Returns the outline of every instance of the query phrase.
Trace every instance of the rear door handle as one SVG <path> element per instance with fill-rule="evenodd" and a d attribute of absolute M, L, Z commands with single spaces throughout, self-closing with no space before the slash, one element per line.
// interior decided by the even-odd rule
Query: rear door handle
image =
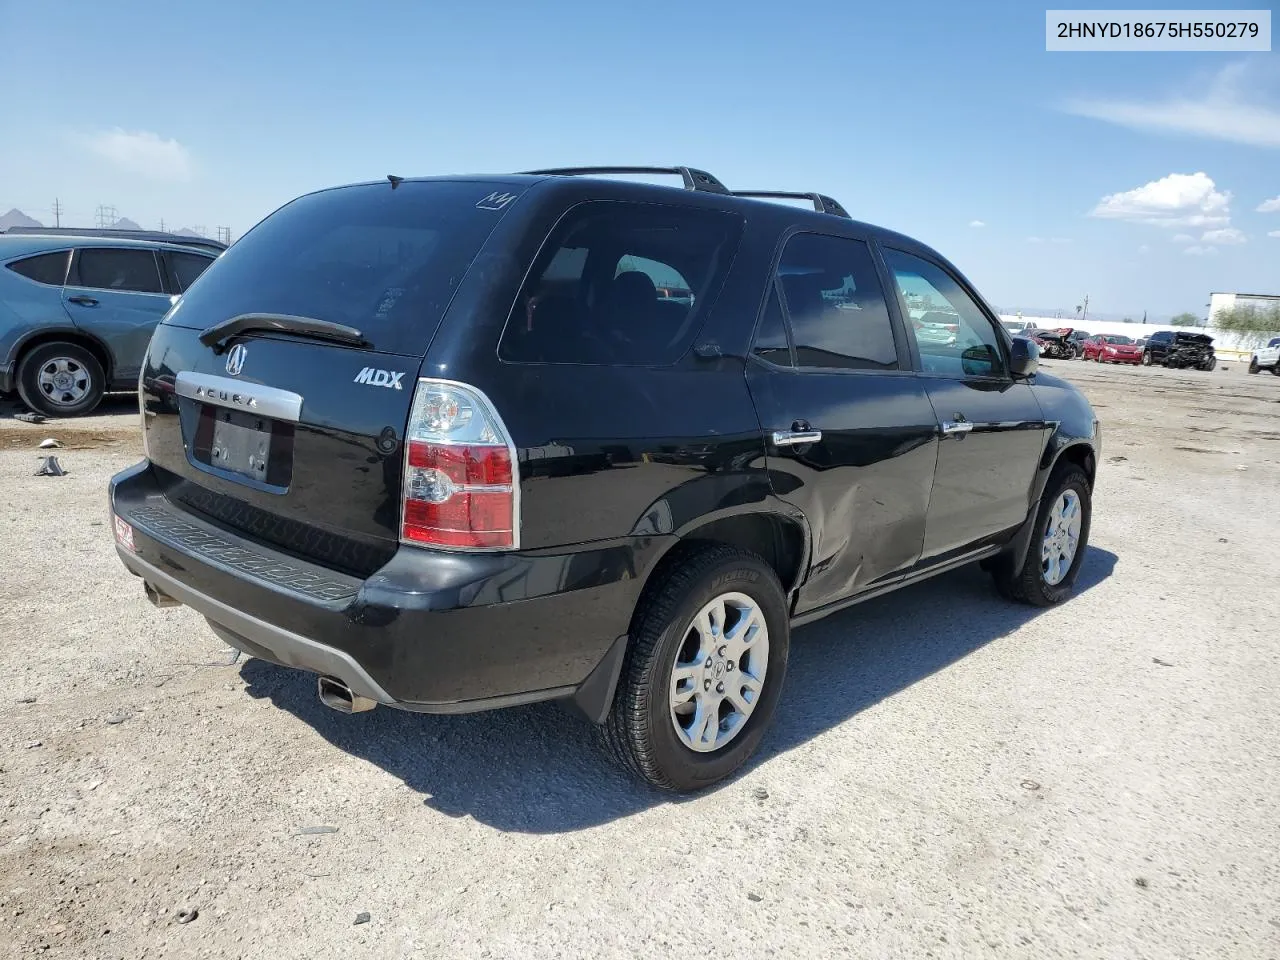
<path fill-rule="evenodd" d="M 68 297 L 68 302 L 84 306 L 94 306 L 98 305 L 99 301 L 92 297 L 81 295 Z"/>
<path fill-rule="evenodd" d="M 823 435 L 821 430 L 808 430 L 774 431 L 772 437 L 774 445 L 779 447 L 805 445 L 821 441 Z"/>
<path fill-rule="evenodd" d="M 962 436 L 972 431 L 974 424 L 966 420 L 956 420 L 954 421 L 942 421 L 941 426 L 943 435 L 953 435 Z"/>

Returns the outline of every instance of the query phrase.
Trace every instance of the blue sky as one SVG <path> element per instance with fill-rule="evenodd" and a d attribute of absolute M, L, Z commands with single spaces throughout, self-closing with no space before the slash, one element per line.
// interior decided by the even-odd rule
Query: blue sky
<path fill-rule="evenodd" d="M 237 236 L 278 205 L 311 188 L 384 176 L 496 171 L 585 163 L 686 163 L 708 169 L 733 187 L 822 190 L 838 198 L 855 217 L 913 234 L 953 259 L 998 307 L 1072 307 L 1089 293 L 1092 311 L 1112 316 L 1204 311 L 1210 291 L 1280 292 L 1279 212 L 1258 212 L 1280 189 L 1280 57 L 1274 54 L 1044 52 L 1044 6 L 1025 3 L 666 2 L 620 7 L 597 3 L 245 3 L 64 2 L 52 8 L 22 0 L 0 0 L 0 50 L 10 91 L 0 102 L 0 213 L 15 206 L 48 223 L 57 196 L 71 224 L 90 225 L 100 203 L 146 226 L 228 225 Z"/>

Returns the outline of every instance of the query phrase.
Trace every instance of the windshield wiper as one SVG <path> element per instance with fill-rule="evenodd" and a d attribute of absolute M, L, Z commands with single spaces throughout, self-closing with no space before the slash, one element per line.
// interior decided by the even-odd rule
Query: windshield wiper
<path fill-rule="evenodd" d="M 370 346 L 369 342 L 358 329 L 331 321 L 290 315 L 259 313 L 249 313 L 234 317 L 211 326 L 201 332 L 198 339 L 205 345 L 213 348 L 215 353 L 223 352 L 229 340 L 240 334 L 251 331 L 268 331 L 359 346 Z"/>

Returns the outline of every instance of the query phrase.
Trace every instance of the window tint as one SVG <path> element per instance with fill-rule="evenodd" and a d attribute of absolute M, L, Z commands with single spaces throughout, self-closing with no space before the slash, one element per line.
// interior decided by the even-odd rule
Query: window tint
<path fill-rule="evenodd" d="M 755 337 L 753 354 L 780 366 L 792 366 L 791 351 L 776 285 L 771 284 L 769 297 Z"/>
<path fill-rule="evenodd" d="M 796 366 L 806 367 L 885 370 L 899 368 L 891 321 L 869 248 L 863 241 L 812 234 L 799 234 L 787 241 L 778 270 L 778 278 L 795 348 Z"/>
<path fill-rule="evenodd" d="M 80 251 L 78 259 L 78 285 L 91 288 L 129 292 L 162 293 L 163 289 L 155 256 L 151 250 L 96 248 L 87 248 Z"/>
<path fill-rule="evenodd" d="M 498 349 L 501 359 L 516 362 L 611 364 L 668 364 L 685 353 L 729 267 L 741 230 L 742 218 L 720 211 L 612 201 L 591 201 L 575 206 L 559 225 L 533 267 L 506 326 Z"/>
<path fill-rule="evenodd" d="M 185 292 L 212 262 L 212 258 L 190 253 L 168 252 L 168 258 L 172 269 L 178 283 L 180 292 Z"/>
<path fill-rule="evenodd" d="M 885 259 L 894 277 L 907 327 L 917 343 L 924 371 L 967 376 L 1005 376 L 1006 370 L 998 335 L 992 323 L 974 301 L 949 274 L 933 263 L 900 251 L 884 248 Z"/>
<path fill-rule="evenodd" d="M 30 257 L 8 264 L 8 268 L 21 275 L 39 283 L 60 286 L 64 283 L 70 251 L 62 251 L 54 253 L 42 254 Z"/>

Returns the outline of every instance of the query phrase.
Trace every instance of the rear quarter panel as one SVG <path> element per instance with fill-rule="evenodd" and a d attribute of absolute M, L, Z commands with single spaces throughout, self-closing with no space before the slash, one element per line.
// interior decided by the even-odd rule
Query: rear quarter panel
<path fill-rule="evenodd" d="M 34 334 L 48 330 L 64 329 L 70 331 L 75 329 L 61 302 L 61 288 L 43 285 L 19 276 L 4 268 L 0 268 L 0 362 L 11 363 L 15 361 L 21 344 Z"/>

